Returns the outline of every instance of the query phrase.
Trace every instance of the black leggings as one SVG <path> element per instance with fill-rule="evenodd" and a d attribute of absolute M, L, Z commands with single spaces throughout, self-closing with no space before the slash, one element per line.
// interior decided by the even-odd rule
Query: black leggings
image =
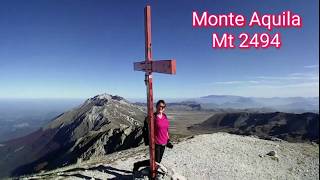
<path fill-rule="evenodd" d="M 155 158 L 156 162 L 160 163 L 162 159 L 164 153 L 165 147 L 165 145 L 161 145 L 155 144 Z M 150 166 L 150 161 L 149 159 L 147 160 L 141 161 L 134 163 L 134 167 L 138 169 L 141 167 Z"/>

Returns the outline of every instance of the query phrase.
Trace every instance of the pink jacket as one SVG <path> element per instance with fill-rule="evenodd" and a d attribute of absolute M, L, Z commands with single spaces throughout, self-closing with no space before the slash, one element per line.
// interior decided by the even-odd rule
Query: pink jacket
<path fill-rule="evenodd" d="M 168 120 L 166 115 L 163 113 L 162 117 L 160 118 L 157 116 L 155 116 L 155 143 L 161 145 L 166 145 L 169 137 L 168 136 L 169 124 L 169 120 Z"/>

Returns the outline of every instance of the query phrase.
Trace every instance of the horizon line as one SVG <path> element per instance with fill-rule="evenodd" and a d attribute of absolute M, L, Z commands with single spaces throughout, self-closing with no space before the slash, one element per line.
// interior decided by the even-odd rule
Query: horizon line
<path fill-rule="evenodd" d="M 299 97 L 306 98 L 319 98 L 319 94 L 318 96 L 269 96 L 271 97 L 263 96 L 247 96 L 239 95 L 221 94 L 208 94 L 210 95 L 206 95 L 194 97 L 155 97 L 152 99 L 184 99 L 203 98 L 209 96 L 234 96 L 250 98 L 295 98 Z M 40 99 L 57 100 L 62 99 L 77 100 L 84 99 L 88 99 L 93 97 L 96 96 L 95 94 L 94 96 L 86 97 L 0 97 L 0 99 L 23 99 L 27 100 L 27 99 L 31 100 L 31 99 L 35 100 Z M 109 94 L 114 96 L 116 96 L 114 95 L 120 96 L 126 99 L 146 99 L 146 97 L 127 97 L 116 94 Z M 97 95 L 101 95 L 102 94 L 97 94 Z M 105 93 L 101 93 L 103 94 Z"/>

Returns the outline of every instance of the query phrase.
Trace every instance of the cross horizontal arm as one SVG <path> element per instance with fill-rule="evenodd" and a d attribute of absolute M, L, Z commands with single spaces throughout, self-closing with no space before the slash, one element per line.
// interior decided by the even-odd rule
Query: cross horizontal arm
<path fill-rule="evenodd" d="M 162 73 L 169 74 L 176 74 L 176 61 L 174 60 L 159 60 L 155 61 L 147 61 L 135 62 L 134 65 L 134 70 L 137 71 L 143 71 L 151 73 L 152 72 Z"/>

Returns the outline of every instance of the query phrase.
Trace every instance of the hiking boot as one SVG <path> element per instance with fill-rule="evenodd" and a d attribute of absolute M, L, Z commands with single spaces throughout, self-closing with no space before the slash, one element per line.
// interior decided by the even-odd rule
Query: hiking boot
<path fill-rule="evenodd" d="M 136 163 L 135 164 L 134 162 L 133 173 L 138 171 L 139 169 L 139 168 Z"/>

